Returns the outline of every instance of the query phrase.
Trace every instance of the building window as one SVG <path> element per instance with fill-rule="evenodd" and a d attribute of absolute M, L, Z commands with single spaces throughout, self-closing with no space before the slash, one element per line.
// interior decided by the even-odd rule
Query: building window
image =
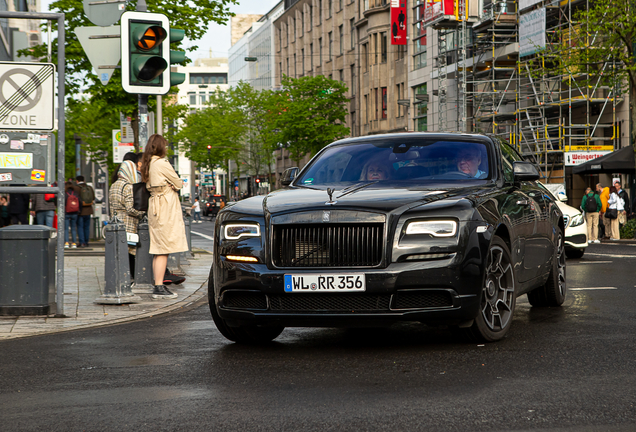
<path fill-rule="evenodd" d="M 289 42 L 290 30 L 289 25 L 286 25 L 286 30 L 287 28 L 286 35 L 286 48 L 289 44 Z"/>
<path fill-rule="evenodd" d="M 310 4 L 309 6 L 309 30 L 311 30 L 313 26 L 313 8 Z"/>
<path fill-rule="evenodd" d="M 350 49 L 354 49 L 355 47 L 355 19 L 351 18 L 353 19 L 350 19 Z"/>
<path fill-rule="evenodd" d="M 189 78 L 189 84 L 227 84 L 227 73 L 190 73 Z"/>
<path fill-rule="evenodd" d="M 333 0 L 328 0 L 327 7 L 328 5 L 327 18 L 331 18 L 332 14 L 333 2 Z"/>
<path fill-rule="evenodd" d="M 189 105 L 196 105 L 196 93 L 192 92 L 190 92 L 188 93 L 189 99 Z"/>
<path fill-rule="evenodd" d="M 373 64 L 377 64 L 378 62 L 378 54 L 379 48 L 377 36 L 379 35 L 376 33 L 375 33 L 373 35 L 373 45 L 371 49 L 373 50 L 373 60 L 374 58 Z"/>
<path fill-rule="evenodd" d="M 304 74 L 305 66 L 305 62 L 304 49 L 301 49 L 301 74 Z"/>
<path fill-rule="evenodd" d="M 425 33 L 423 36 L 415 40 L 414 44 L 413 69 L 415 70 L 423 68 L 427 65 L 427 37 Z M 424 33 L 427 30 L 423 29 Z"/>
<path fill-rule="evenodd" d="M 278 48 L 277 52 L 280 52 L 282 45 L 282 29 L 279 29 L 277 33 L 278 39 Z"/>
<path fill-rule="evenodd" d="M 322 38 L 319 38 L 318 40 L 319 50 L 318 57 L 319 55 L 318 61 L 318 65 L 321 65 L 323 57 L 321 56 L 323 55 L 322 50 L 323 47 L 322 42 Z"/>
<path fill-rule="evenodd" d="M 297 18 L 293 18 L 293 22 L 292 20 L 293 26 L 293 40 L 295 41 L 297 37 L 296 19 Z"/>
<path fill-rule="evenodd" d="M 300 13 L 301 29 L 301 37 L 303 37 L 304 33 L 304 15 L 301 11 Z"/>
<path fill-rule="evenodd" d="M 319 0 L 318 3 L 318 23 L 320 24 L 322 21 L 322 0 Z"/>
<path fill-rule="evenodd" d="M 362 45 L 362 55 L 361 62 L 362 60 L 362 65 L 361 65 L 364 72 L 368 72 L 368 43 L 366 43 Z"/>
<path fill-rule="evenodd" d="M 388 46 L 387 32 L 382 32 L 381 34 L 380 32 L 381 48 L 381 63 L 386 63 L 387 61 L 387 52 Z"/>
<path fill-rule="evenodd" d="M 294 77 L 297 77 L 297 60 L 295 52 L 294 54 L 294 59 L 293 57 L 294 65 Z"/>
<path fill-rule="evenodd" d="M 397 48 L 397 55 L 396 60 L 402 60 L 405 56 L 406 58 L 406 45 L 398 45 Z"/>
<path fill-rule="evenodd" d="M 422 102 L 415 105 L 415 130 L 422 132 L 427 131 L 428 109 L 428 102 Z M 422 94 L 427 94 L 427 84 L 422 84 L 422 85 L 415 87 L 413 91 L 415 95 Z"/>
<path fill-rule="evenodd" d="M 313 70 L 313 44 L 311 44 L 309 45 L 310 55 L 310 70 Z"/>
<path fill-rule="evenodd" d="M 329 61 L 333 60 L 332 59 L 333 51 L 333 32 L 329 32 L 328 34 L 329 40 L 328 53 L 329 57 Z"/>
<path fill-rule="evenodd" d="M 378 94 L 378 88 L 376 88 L 374 89 L 375 97 L 375 112 L 374 119 L 377 120 L 378 120 L 379 103 Z"/>
<path fill-rule="evenodd" d="M 402 84 L 397 84 L 396 87 L 396 93 L 397 97 L 396 102 L 397 102 L 396 107 L 396 114 L 397 112 L 396 118 L 402 117 L 402 107 L 399 103 L 400 99 L 403 99 L 403 91 L 404 85 Z"/>
<path fill-rule="evenodd" d="M 339 28 L 339 54 L 343 54 L 344 50 L 344 34 L 343 25 L 340 25 Z"/>
<path fill-rule="evenodd" d="M 343 8 L 343 0 L 338 0 L 339 2 L 339 10 L 342 10 Z"/>
<path fill-rule="evenodd" d="M 383 87 L 381 88 L 382 102 L 382 119 L 386 119 L 387 117 L 387 87 Z"/>
<path fill-rule="evenodd" d="M 286 75 L 289 76 L 290 74 L 290 60 L 288 56 L 287 60 L 286 71 Z"/>
<path fill-rule="evenodd" d="M 365 124 L 368 124 L 369 116 L 369 108 L 368 95 L 364 95 L 364 100 L 365 100 L 364 104 L 365 108 Z"/>
<path fill-rule="evenodd" d="M 354 96 L 356 95 L 356 81 L 355 68 L 355 64 L 354 64 L 350 66 L 351 86 L 351 95 Z"/>
<path fill-rule="evenodd" d="M 369 9 L 369 0 L 364 0 L 364 4 L 363 2 L 364 7 L 364 11 L 370 10 Z"/>
<path fill-rule="evenodd" d="M 207 102 L 207 98 L 206 93 L 200 93 L 199 96 L 200 100 L 200 104 L 203 105 Z"/>
<path fill-rule="evenodd" d="M 343 84 L 345 80 L 344 77 L 344 69 L 340 69 L 339 72 L 339 81 L 343 82 Z"/>

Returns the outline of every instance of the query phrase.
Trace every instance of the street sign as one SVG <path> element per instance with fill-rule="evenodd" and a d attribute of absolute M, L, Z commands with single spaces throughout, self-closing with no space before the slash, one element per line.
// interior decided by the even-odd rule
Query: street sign
<path fill-rule="evenodd" d="M 76 27 L 75 31 L 76 35 L 86 54 L 95 72 L 103 85 L 106 85 L 109 81 L 120 60 L 121 55 L 120 50 L 120 26 L 101 27 L 92 26 L 88 27 Z"/>
<path fill-rule="evenodd" d="M 52 184 L 55 179 L 55 145 L 51 133 L 36 133 L 8 131 L 0 133 L 0 186 L 15 185 L 30 185 L 43 186 Z"/>
<path fill-rule="evenodd" d="M 0 130 L 41 131 L 54 129 L 55 69 L 54 64 L 42 63 L 0 62 Z"/>
<path fill-rule="evenodd" d="M 113 159 L 113 163 L 122 163 L 124 155 L 129 152 L 133 152 L 135 151 L 133 143 L 121 143 L 121 130 L 112 130 Z"/>
<path fill-rule="evenodd" d="M 121 141 L 123 143 L 134 143 L 134 132 L 132 126 L 132 122 L 130 117 L 125 117 L 120 111 L 120 119 Z"/>
<path fill-rule="evenodd" d="M 605 155 L 611 153 L 611 151 L 592 151 L 588 152 L 582 151 L 577 152 L 564 152 L 565 162 L 565 166 L 574 166 L 582 164 L 590 160 L 592 160 Z"/>
<path fill-rule="evenodd" d="M 104 27 L 113 25 L 118 21 L 125 10 L 126 0 L 83 0 L 83 7 L 86 17 L 95 25 Z"/>

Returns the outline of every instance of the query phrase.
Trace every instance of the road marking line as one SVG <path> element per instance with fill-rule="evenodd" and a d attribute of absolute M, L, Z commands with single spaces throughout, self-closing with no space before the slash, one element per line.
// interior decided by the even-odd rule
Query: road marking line
<path fill-rule="evenodd" d="M 574 291 L 594 290 L 616 290 L 619 288 L 615 287 L 590 287 L 586 288 L 569 288 L 569 290 Z"/>
<path fill-rule="evenodd" d="M 622 255 L 608 254 L 590 253 L 586 253 L 586 255 L 599 256 L 605 257 L 608 258 L 636 258 L 636 255 Z"/>
<path fill-rule="evenodd" d="M 193 234 L 195 234 L 207 239 L 211 241 L 215 240 L 211 237 L 202 233 L 197 232 L 193 231 L 190 232 Z"/>
<path fill-rule="evenodd" d="M 570 266 L 574 266 L 584 264 L 590 264 L 609 263 L 613 263 L 613 261 L 580 261 L 577 263 L 568 265 L 568 267 Z"/>

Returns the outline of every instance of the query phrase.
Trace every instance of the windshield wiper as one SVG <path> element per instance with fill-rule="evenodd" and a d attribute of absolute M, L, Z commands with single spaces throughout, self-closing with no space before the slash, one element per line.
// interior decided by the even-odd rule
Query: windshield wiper
<path fill-rule="evenodd" d="M 345 189 L 342 192 L 337 198 L 340 198 L 346 195 L 357 191 L 379 182 L 380 181 L 375 181 L 367 183 L 359 184 L 358 184 Z"/>

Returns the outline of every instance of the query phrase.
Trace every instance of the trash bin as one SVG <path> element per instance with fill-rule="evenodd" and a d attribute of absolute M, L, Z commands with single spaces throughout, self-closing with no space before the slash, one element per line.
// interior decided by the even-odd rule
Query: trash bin
<path fill-rule="evenodd" d="M 13 225 L 0 229 L 0 267 L 2 275 L 0 279 L 0 315 L 41 315 L 54 314 L 56 310 L 55 297 L 56 293 L 55 276 L 56 239 L 57 231 L 50 227 L 39 225 Z"/>

